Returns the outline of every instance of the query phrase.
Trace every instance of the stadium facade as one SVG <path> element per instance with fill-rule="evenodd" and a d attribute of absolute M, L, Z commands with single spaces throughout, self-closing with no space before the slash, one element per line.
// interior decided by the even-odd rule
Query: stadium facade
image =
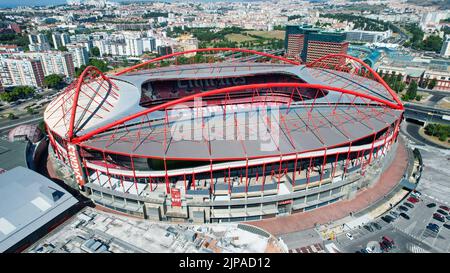
<path fill-rule="evenodd" d="M 47 107 L 44 117 L 50 139 L 49 154 L 58 165 L 69 170 L 78 187 L 97 204 L 124 213 L 155 220 L 198 222 L 218 222 L 255 220 L 306 211 L 342 200 L 353 198 L 359 191 L 372 185 L 383 168 L 390 164 L 403 116 L 403 106 L 395 94 L 373 70 L 360 60 L 343 54 L 333 54 L 305 64 L 265 53 L 241 49 L 216 48 L 180 52 L 153 59 L 111 75 L 104 75 L 94 67 L 88 67 L 81 76 Z M 188 59 L 182 56 L 193 53 L 197 55 Z"/>

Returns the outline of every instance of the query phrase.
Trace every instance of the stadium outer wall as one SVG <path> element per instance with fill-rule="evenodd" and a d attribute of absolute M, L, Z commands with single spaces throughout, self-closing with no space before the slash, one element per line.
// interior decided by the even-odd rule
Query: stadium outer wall
<path fill-rule="evenodd" d="M 93 169 L 82 150 L 90 147 L 83 142 L 91 137 L 79 137 L 74 134 L 75 114 L 74 106 L 69 122 L 72 125 L 66 137 L 59 136 L 47 123 L 47 128 L 50 138 L 49 155 L 70 173 L 83 192 L 96 204 L 116 211 L 144 218 L 161 221 L 206 222 L 250 221 L 307 211 L 343 200 L 351 199 L 361 190 L 372 186 L 374 179 L 390 160 L 396 147 L 402 114 L 385 127 L 364 137 L 330 147 L 282 155 L 263 163 L 250 165 L 248 157 L 244 159 L 244 164 L 232 169 L 228 167 L 213 170 L 211 160 L 209 172 L 199 168 L 188 174 L 169 176 L 165 157 L 164 162 L 165 176 L 144 177 L 136 175 L 137 169 L 133 164 L 136 159 L 132 152 L 120 155 L 130 157 L 132 175 L 125 171 L 111 169 L 113 164 L 106 163 L 102 168 Z M 230 88 L 225 91 L 207 91 L 202 96 L 229 92 Z M 103 162 L 110 162 L 105 150 L 99 149 L 103 157 Z M 111 126 L 90 134 L 96 135 L 114 127 Z M 115 123 L 123 124 L 133 118 L 128 117 Z M 349 91 L 343 90 L 344 94 L 360 96 Z M 366 140 L 363 144 L 356 146 L 357 142 Z M 314 102 L 306 104 L 314 108 Z M 264 156 L 256 159 L 264 161 Z M 154 108 L 165 109 L 160 106 Z M 193 99 L 188 97 L 185 101 Z"/>

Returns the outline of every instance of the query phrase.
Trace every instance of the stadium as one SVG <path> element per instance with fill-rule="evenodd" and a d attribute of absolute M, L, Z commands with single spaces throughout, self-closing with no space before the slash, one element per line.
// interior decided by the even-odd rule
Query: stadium
<path fill-rule="evenodd" d="M 359 59 L 341 54 L 328 55 L 306 64 L 267 53 L 250 50 L 226 48 L 208 48 L 175 53 L 146 61 L 111 75 L 105 75 L 94 67 L 87 67 L 81 76 L 48 105 L 43 115 L 50 142 L 49 155 L 61 168 L 69 171 L 75 185 L 97 205 L 119 212 L 159 221 L 212 222 L 249 221 L 306 211 L 351 198 L 374 183 L 374 177 L 390 162 L 403 116 L 403 106 L 396 95 L 376 72 Z"/>

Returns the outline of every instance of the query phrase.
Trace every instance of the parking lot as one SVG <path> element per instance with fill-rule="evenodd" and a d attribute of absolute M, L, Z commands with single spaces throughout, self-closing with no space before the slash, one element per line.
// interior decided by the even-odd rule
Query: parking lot
<path fill-rule="evenodd" d="M 450 229 L 443 227 L 444 223 L 450 223 L 447 219 L 443 222 L 433 219 L 433 215 L 443 203 L 439 203 L 428 197 L 422 196 L 422 200 L 414 204 L 413 208 L 407 207 L 408 211 L 404 212 L 411 218 L 409 220 L 399 216 L 393 222 L 388 223 L 380 218 L 371 223 L 377 223 L 381 228 L 380 231 L 372 226 L 374 225 L 365 223 L 358 228 L 353 229 L 348 232 L 351 236 L 348 236 L 344 233 L 338 235 L 335 242 L 342 252 L 355 252 L 366 248 L 371 245 L 375 245 L 379 246 L 383 236 L 387 236 L 395 241 L 395 248 L 388 250 L 392 253 L 398 252 L 402 253 L 409 252 L 415 253 L 434 252 L 450 252 Z M 429 223 L 433 223 L 439 226 L 439 232 L 434 232 L 426 228 Z M 404 204 L 406 200 L 392 210 L 400 214 L 399 206 Z M 364 224 L 368 225 L 372 227 L 372 231 L 364 228 Z M 430 203 L 434 203 L 437 205 L 432 208 L 426 206 Z M 390 211 L 388 213 L 384 215 L 390 215 Z"/>
<path fill-rule="evenodd" d="M 394 228 L 410 236 L 431 246 L 440 252 L 450 252 L 450 229 L 444 227 L 443 223 L 450 223 L 447 219 L 443 222 L 433 219 L 433 215 L 439 208 L 442 203 L 437 202 L 430 198 L 426 197 L 422 197 L 422 202 L 416 203 L 414 208 L 411 209 L 406 213 L 411 217 L 410 221 L 400 217 L 393 222 Z M 426 228 L 429 222 L 439 225 L 439 232 L 434 232 Z M 437 207 L 429 208 L 426 205 L 430 203 L 435 203 Z"/>

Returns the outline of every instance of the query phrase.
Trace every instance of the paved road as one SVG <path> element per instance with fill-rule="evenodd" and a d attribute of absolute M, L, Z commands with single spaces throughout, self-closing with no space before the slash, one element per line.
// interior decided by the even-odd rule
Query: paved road
<path fill-rule="evenodd" d="M 419 129 L 420 131 L 421 126 L 413 123 L 408 123 L 407 121 L 406 126 L 406 131 L 414 140 L 420 144 L 423 144 L 431 146 L 438 149 L 442 148 L 442 147 L 426 139 L 419 134 Z"/>
<path fill-rule="evenodd" d="M 405 117 L 411 119 L 413 119 L 425 122 L 437 122 L 450 125 L 450 120 L 446 120 L 442 119 L 443 115 L 450 115 L 450 111 L 448 110 L 435 108 L 427 106 L 407 103 L 407 104 L 403 105 L 405 106 Z"/>
<path fill-rule="evenodd" d="M 12 120 L 9 122 L 5 122 L 1 124 L 4 126 L 0 127 L 0 132 L 2 131 L 11 129 L 17 126 L 22 124 L 37 123 L 43 120 L 43 116 L 40 114 L 39 113 L 38 117 L 34 116 L 28 116 L 30 117 L 21 118 L 16 120 Z"/>
<path fill-rule="evenodd" d="M 441 100 L 446 96 L 442 95 L 433 95 L 428 99 L 427 104 L 427 105 L 434 106 Z"/>

